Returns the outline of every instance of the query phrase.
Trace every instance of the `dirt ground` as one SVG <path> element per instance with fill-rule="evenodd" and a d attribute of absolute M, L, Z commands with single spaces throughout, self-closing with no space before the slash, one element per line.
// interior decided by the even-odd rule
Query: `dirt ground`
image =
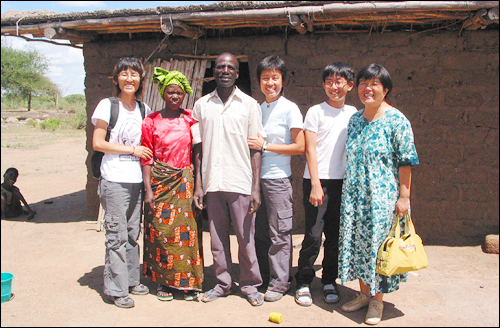
<path fill-rule="evenodd" d="M 14 273 L 16 281 L 13 300 L 1 304 L 1 326 L 247 326 L 275 326 L 268 320 L 270 312 L 281 312 L 285 318 L 280 326 L 363 326 L 365 310 L 344 314 L 340 309 L 341 305 L 352 298 L 358 289 L 357 282 L 353 281 L 339 287 L 342 298 L 338 304 L 328 305 L 322 299 L 320 278 L 315 279 L 312 288 L 314 303 L 311 307 L 299 307 L 294 301 L 295 282 L 289 292 L 281 301 L 253 308 L 237 291 L 226 298 L 209 303 L 183 301 L 181 292 L 170 302 L 159 302 L 153 292 L 144 296 L 133 296 L 136 306 L 131 309 L 121 309 L 103 301 L 104 232 L 97 232 L 95 223 L 86 221 L 85 215 L 86 153 L 84 132 L 41 132 L 33 128 L 2 124 L 1 135 L 1 172 L 13 165 L 21 171 L 17 184 L 27 200 L 38 213 L 32 221 L 26 221 L 26 216 L 1 221 L 1 271 Z M 399 326 L 499 326 L 499 256 L 483 253 L 479 244 L 468 247 L 425 246 L 430 264 L 429 268 L 410 274 L 407 283 L 402 283 L 399 291 L 386 295 L 384 299 L 384 315 L 380 327 Z M 209 235 L 205 228 L 204 236 L 205 276 L 204 291 L 215 285 Z M 298 255 L 303 235 L 294 235 L 293 274 L 296 270 Z M 233 262 L 237 264 L 236 241 L 232 239 Z M 321 276 L 320 265 L 322 258 L 317 259 L 317 277 Z M 155 285 L 143 278 L 144 283 L 154 290 Z"/>

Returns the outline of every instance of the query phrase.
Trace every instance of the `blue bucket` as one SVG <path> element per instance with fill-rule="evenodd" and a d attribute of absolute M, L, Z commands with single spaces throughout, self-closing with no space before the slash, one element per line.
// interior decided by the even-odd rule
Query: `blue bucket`
<path fill-rule="evenodd" d="M 13 291 L 15 286 L 15 282 L 14 275 L 10 273 L 3 273 L 2 271 L 1 276 L 1 303 L 3 303 L 10 300 L 11 298 L 12 291 Z M 12 286 L 12 281 L 14 281 L 14 286 Z"/>

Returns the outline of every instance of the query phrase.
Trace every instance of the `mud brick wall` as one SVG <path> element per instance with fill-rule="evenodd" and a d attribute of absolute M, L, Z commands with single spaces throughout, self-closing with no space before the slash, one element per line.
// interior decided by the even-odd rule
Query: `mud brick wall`
<path fill-rule="evenodd" d="M 325 99 L 321 78 L 322 69 L 331 62 L 342 61 L 349 63 L 356 72 L 370 63 L 379 63 L 386 67 L 393 78 L 394 87 L 387 101 L 403 112 L 412 123 L 420 165 L 414 167 L 411 201 L 413 217 L 417 230 L 427 245 L 479 245 L 486 235 L 499 234 L 499 30 L 464 31 L 460 37 L 457 31 L 438 31 L 422 33 L 412 36 L 406 32 L 388 32 L 380 34 L 317 34 L 291 35 L 285 40 L 284 35 L 202 39 L 197 41 L 169 38 L 166 48 L 151 57 L 167 59 L 175 53 L 192 54 L 197 48 L 197 54 L 216 55 L 226 50 L 237 55 L 247 55 L 250 72 L 252 95 L 260 102 L 264 101 L 255 73 L 258 62 L 268 55 L 279 54 L 285 61 L 289 69 L 289 77 L 285 84 L 285 96 L 298 104 L 304 116 L 309 107 Z M 100 99 L 110 96 L 114 87 L 110 77 L 114 65 L 119 58 L 126 56 L 148 57 L 156 48 L 159 40 L 131 40 L 118 42 L 88 43 L 84 44 L 87 108 L 89 118 Z M 304 156 L 293 156 L 294 197 L 294 233 L 303 233 L 302 177 L 305 161 Z M 87 158 L 89 171 L 87 189 L 88 218 L 93 220 L 97 216 L 98 200 L 96 194 L 97 182 L 92 176 Z M 347 103 L 362 108 L 355 88 L 348 94 Z M 87 149 L 91 150 L 91 139 L 93 127 L 89 121 L 87 125 Z"/>

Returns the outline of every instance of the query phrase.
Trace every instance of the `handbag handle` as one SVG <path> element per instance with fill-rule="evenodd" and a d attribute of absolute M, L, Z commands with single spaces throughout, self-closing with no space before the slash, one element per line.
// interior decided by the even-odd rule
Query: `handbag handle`
<path fill-rule="evenodd" d="M 416 234 L 416 233 L 413 222 L 412 221 L 410 214 L 409 215 L 408 213 L 404 215 L 406 221 L 405 222 L 405 234 L 409 234 L 408 233 L 412 234 Z"/>
<path fill-rule="evenodd" d="M 400 238 L 400 217 L 398 216 L 397 215 L 393 224 L 390 232 L 388 237 L 393 237 Z"/>
<path fill-rule="evenodd" d="M 387 251 L 387 245 L 391 237 L 394 238 L 400 238 L 400 220 L 399 222 L 400 217 L 398 216 L 396 216 L 395 221 L 394 221 L 390 232 L 389 233 L 388 237 L 385 240 L 382 245 L 383 249 L 383 251 Z"/>
<path fill-rule="evenodd" d="M 396 216 L 396 217 L 389 235 L 396 238 L 400 238 L 401 233 L 400 222 L 400 218 L 404 218 L 405 220 L 405 225 L 404 234 L 407 235 L 412 234 L 416 234 L 414 226 L 411 217 L 408 212 L 402 216 Z"/>
<path fill-rule="evenodd" d="M 406 236 L 410 236 L 411 235 L 416 234 L 415 230 L 411 217 L 409 213 L 407 213 L 402 216 L 396 216 L 397 224 L 396 231 L 397 229 L 399 233 L 400 231 L 400 218 L 403 217 L 405 220 L 405 226 L 404 233 Z M 399 236 L 401 235 L 397 234 L 397 238 L 401 237 Z"/>

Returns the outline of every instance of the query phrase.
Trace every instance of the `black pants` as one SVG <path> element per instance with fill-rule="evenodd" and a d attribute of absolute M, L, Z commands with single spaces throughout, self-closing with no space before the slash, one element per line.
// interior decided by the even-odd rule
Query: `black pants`
<path fill-rule="evenodd" d="M 334 284 L 338 275 L 339 231 L 341 198 L 343 179 L 335 180 L 331 179 L 321 180 L 322 188 L 324 193 L 323 204 L 317 207 L 313 206 L 309 201 L 311 190 L 311 179 L 303 179 L 303 198 L 305 213 L 305 234 L 299 257 L 298 266 L 298 271 L 295 276 L 298 288 L 302 284 L 311 284 L 315 276 L 314 263 L 318 256 L 322 240 L 322 233 L 325 234 L 323 267 L 322 284 Z"/>

